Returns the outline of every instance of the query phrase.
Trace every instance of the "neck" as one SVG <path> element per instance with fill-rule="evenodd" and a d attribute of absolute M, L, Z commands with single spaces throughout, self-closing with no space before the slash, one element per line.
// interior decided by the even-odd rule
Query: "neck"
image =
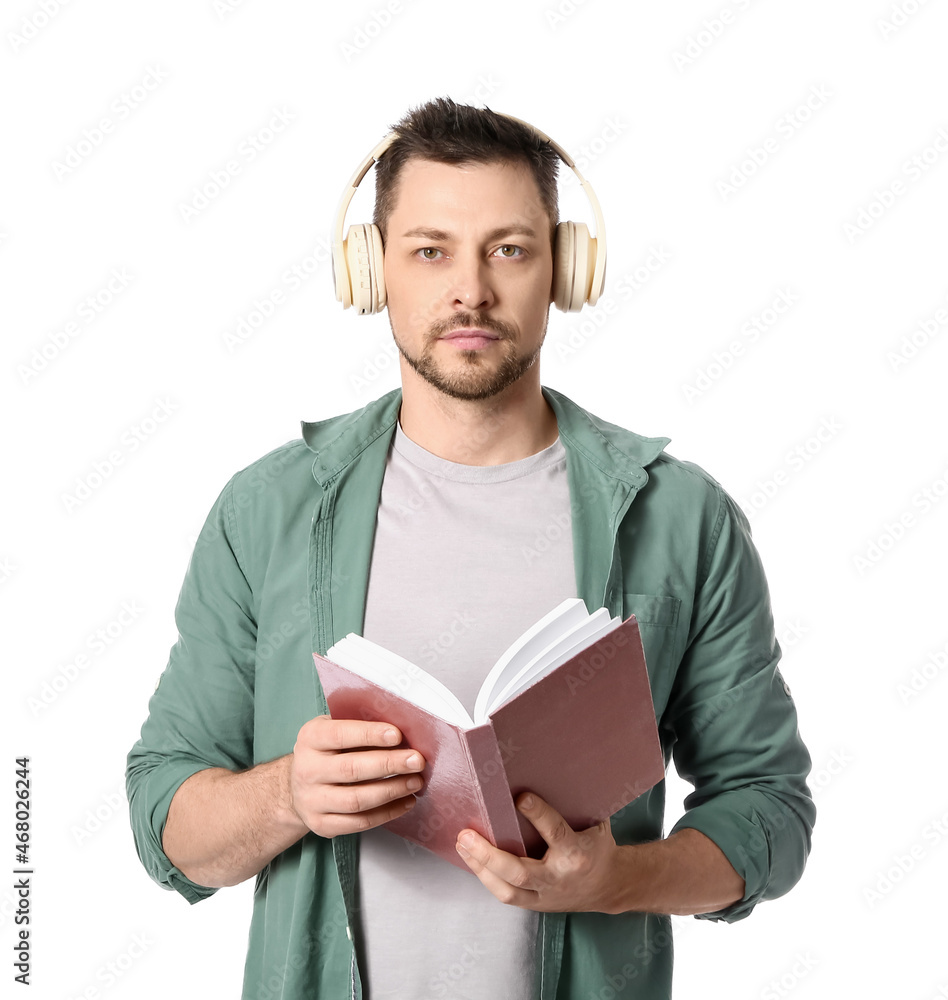
<path fill-rule="evenodd" d="M 535 365 L 515 383 L 493 397 L 477 400 L 455 399 L 436 389 L 419 376 L 402 360 L 402 398 L 399 419 L 403 432 L 419 446 L 443 459 L 461 464 L 480 466 L 497 465 L 521 460 L 552 445 L 558 434 L 556 417 L 540 390 L 539 364 Z"/>

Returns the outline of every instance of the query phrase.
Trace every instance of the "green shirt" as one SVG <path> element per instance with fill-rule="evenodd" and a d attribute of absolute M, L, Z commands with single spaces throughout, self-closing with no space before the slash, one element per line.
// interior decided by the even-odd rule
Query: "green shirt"
<path fill-rule="evenodd" d="M 577 592 L 591 610 L 604 605 L 612 615 L 636 615 L 642 634 L 664 758 L 694 787 L 674 828 L 697 828 L 715 842 L 747 884 L 743 900 L 702 918 L 731 921 L 747 917 L 758 901 L 780 896 L 798 881 L 808 856 L 815 809 L 805 781 L 811 760 L 799 735 L 795 707 L 781 673 L 767 586 L 746 518 L 719 484 L 698 467 L 663 453 L 668 438 L 645 438 L 599 419 L 545 387 L 567 455 Z M 209 766 L 241 770 L 292 752 L 300 727 L 327 708 L 311 658 L 351 631 L 361 632 L 379 493 L 402 394 L 397 389 L 353 413 L 303 425 L 303 437 L 269 453 L 231 478 L 218 497 L 197 540 L 175 611 L 179 637 L 149 705 L 149 716 L 128 758 L 127 789 L 136 848 L 151 878 L 195 903 L 215 892 L 187 879 L 162 852 L 161 835 L 173 793 L 190 775 Z M 362 997 L 356 950 L 358 833 L 327 839 L 311 833 L 273 859 L 257 876 L 243 1000 Z M 669 916 L 630 912 L 540 914 L 538 936 L 538 977 L 542 1000 L 611 995 L 629 984 L 639 1000 L 671 996 L 672 938 Z M 663 837 L 664 781 L 610 818 L 617 843 L 633 844 Z"/>

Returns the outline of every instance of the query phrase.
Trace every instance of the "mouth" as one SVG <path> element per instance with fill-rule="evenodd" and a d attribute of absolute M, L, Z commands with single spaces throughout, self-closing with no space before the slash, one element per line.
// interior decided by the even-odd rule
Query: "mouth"
<path fill-rule="evenodd" d="M 482 328 L 465 328 L 452 330 L 438 339 L 447 342 L 459 350 L 476 350 L 481 349 L 500 339 L 499 335 Z"/>

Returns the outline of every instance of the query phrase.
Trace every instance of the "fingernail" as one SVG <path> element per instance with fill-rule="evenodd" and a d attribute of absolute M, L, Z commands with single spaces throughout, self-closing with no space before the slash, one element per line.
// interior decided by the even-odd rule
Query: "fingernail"
<path fill-rule="evenodd" d="M 408 790 L 414 792 L 421 788 L 422 784 L 421 778 L 417 776 L 414 776 L 408 779 L 407 786 Z"/>
<path fill-rule="evenodd" d="M 525 795 L 521 800 L 520 804 L 521 808 L 530 809 L 534 807 L 535 803 L 533 796 L 529 795 Z"/>
<path fill-rule="evenodd" d="M 473 835 L 469 833 L 463 833 L 459 838 L 459 844 L 464 848 L 471 848 L 474 842 Z"/>
<path fill-rule="evenodd" d="M 417 768 L 421 766 L 422 759 L 420 755 L 416 753 L 412 753 L 406 760 L 406 765 L 411 768 Z"/>
<path fill-rule="evenodd" d="M 398 742 L 398 733 L 393 729 L 388 729 L 384 731 L 383 738 L 386 743 L 393 744 Z"/>

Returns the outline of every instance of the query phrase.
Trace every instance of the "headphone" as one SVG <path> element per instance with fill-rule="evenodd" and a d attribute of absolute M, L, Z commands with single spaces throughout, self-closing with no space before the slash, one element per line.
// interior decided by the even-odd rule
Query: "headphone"
<path fill-rule="evenodd" d="M 385 307 L 386 301 L 383 268 L 383 246 L 380 229 L 374 224 L 353 224 L 342 239 L 346 212 L 358 186 L 368 171 L 399 136 L 393 130 L 375 146 L 356 170 L 342 196 L 334 230 L 332 261 L 336 297 L 346 309 L 353 305 L 360 315 L 378 313 Z M 554 238 L 552 300 L 557 309 L 568 312 L 581 310 L 585 302 L 595 305 L 603 290 L 606 259 L 605 225 L 597 197 L 564 149 L 534 126 L 510 115 L 497 113 L 526 127 L 551 146 L 565 164 L 575 173 L 593 209 L 597 236 L 591 236 L 586 224 L 563 221 L 557 224 Z"/>

